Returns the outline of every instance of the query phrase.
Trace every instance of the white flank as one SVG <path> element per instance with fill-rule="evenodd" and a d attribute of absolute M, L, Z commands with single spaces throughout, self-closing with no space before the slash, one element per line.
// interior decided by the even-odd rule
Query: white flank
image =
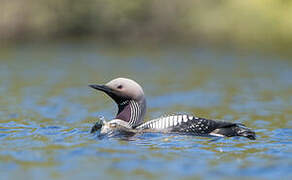
<path fill-rule="evenodd" d="M 163 118 L 162 121 L 162 128 L 164 129 L 166 125 L 166 118 Z"/>
<path fill-rule="evenodd" d="M 178 118 L 178 123 L 181 124 L 182 120 L 182 115 L 179 115 Z"/>
<path fill-rule="evenodd" d="M 177 124 L 177 116 L 174 116 L 173 122 L 175 127 Z"/>
<path fill-rule="evenodd" d="M 165 128 L 168 128 L 169 126 L 169 117 L 165 118 Z"/>
<path fill-rule="evenodd" d="M 159 129 L 159 121 L 156 121 L 155 124 L 155 128 L 158 129 Z"/>
<path fill-rule="evenodd" d="M 172 127 L 173 125 L 173 116 L 170 116 L 169 119 L 169 123 L 170 125 L 168 126 Z"/>
<path fill-rule="evenodd" d="M 183 122 L 187 122 L 188 120 L 188 119 L 187 115 L 183 115 Z"/>
<path fill-rule="evenodd" d="M 149 127 L 152 128 L 153 128 L 153 123 L 149 123 Z"/>
<path fill-rule="evenodd" d="M 224 137 L 224 135 L 220 134 L 213 133 L 209 133 L 209 135 L 220 137 Z"/>
<path fill-rule="evenodd" d="M 164 128 L 162 127 L 162 123 L 163 119 L 160 119 L 159 122 L 159 129 L 160 129 Z"/>

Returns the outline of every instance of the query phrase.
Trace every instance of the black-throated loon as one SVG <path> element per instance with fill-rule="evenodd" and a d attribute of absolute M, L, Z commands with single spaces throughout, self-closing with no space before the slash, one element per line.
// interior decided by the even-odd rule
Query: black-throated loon
<path fill-rule="evenodd" d="M 148 132 L 171 133 L 179 133 L 200 136 L 216 136 L 223 137 L 242 136 L 254 140 L 256 136 L 254 132 L 247 128 L 242 124 L 223 121 L 205 119 L 186 114 L 178 114 L 165 116 L 155 119 L 143 123 L 145 112 L 146 114 L 146 99 L 142 87 L 133 80 L 125 78 L 117 78 L 104 85 L 89 85 L 90 87 L 104 92 L 114 100 L 118 106 L 118 112 L 115 118 L 109 122 L 103 121 L 94 125 L 91 132 L 93 132 L 99 129 L 101 134 L 125 133 L 132 134 Z"/>

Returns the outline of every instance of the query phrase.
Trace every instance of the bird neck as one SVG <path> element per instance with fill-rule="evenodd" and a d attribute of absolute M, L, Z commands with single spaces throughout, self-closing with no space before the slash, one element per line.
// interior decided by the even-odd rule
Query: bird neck
<path fill-rule="evenodd" d="M 145 99 L 144 99 L 140 101 L 130 100 L 126 100 L 118 104 L 118 112 L 116 118 L 116 119 L 120 119 L 124 121 L 128 122 L 131 127 L 135 127 L 139 125 L 143 122 L 145 113 L 146 111 L 146 103 Z"/>

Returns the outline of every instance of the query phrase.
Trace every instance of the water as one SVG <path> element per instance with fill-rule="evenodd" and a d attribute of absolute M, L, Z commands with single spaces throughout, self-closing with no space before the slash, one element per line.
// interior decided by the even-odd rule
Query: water
<path fill-rule="evenodd" d="M 219 52 L 197 48 L 184 48 L 116 49 L 89 44 L 73 45 L 63 44 L 52 46 L 39 46 L 34 45 L 0 50 L 0 85 L 0 179 L 79 179 L 83 178 L 108 179 L 248 179 L 292 179 L 292 60 L 276 57 L 252 54 L 228 52 Z M 254 129 L 257 134 L 257 140 L 253 141 L 243 138 L 210 139 L 211 138 L 173 135 L 146 134 L 126 140 L 116 139 L 98 139 L 88 132 L 99 116 L 105 116 L 107 120 L 113 118 L 117 109 L 112 100 L 105 95 L 86 86 L 92 83 L 103 83 L 120 76 L 133 78 L 142 85 L 147 96 L 148 104 L 147 120 L 172 112 L 186 112 L 210 119 L 223 119 L 236 122 L 241 122 Z"/>

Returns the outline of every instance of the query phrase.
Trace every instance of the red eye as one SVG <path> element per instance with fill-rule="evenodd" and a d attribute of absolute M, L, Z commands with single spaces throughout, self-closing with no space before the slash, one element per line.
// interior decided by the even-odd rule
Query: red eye
<path fill-rule="evenodd" d="M 120 85 L 116 88 L 121 89 L 124 87 L 121 85 Z"/>

